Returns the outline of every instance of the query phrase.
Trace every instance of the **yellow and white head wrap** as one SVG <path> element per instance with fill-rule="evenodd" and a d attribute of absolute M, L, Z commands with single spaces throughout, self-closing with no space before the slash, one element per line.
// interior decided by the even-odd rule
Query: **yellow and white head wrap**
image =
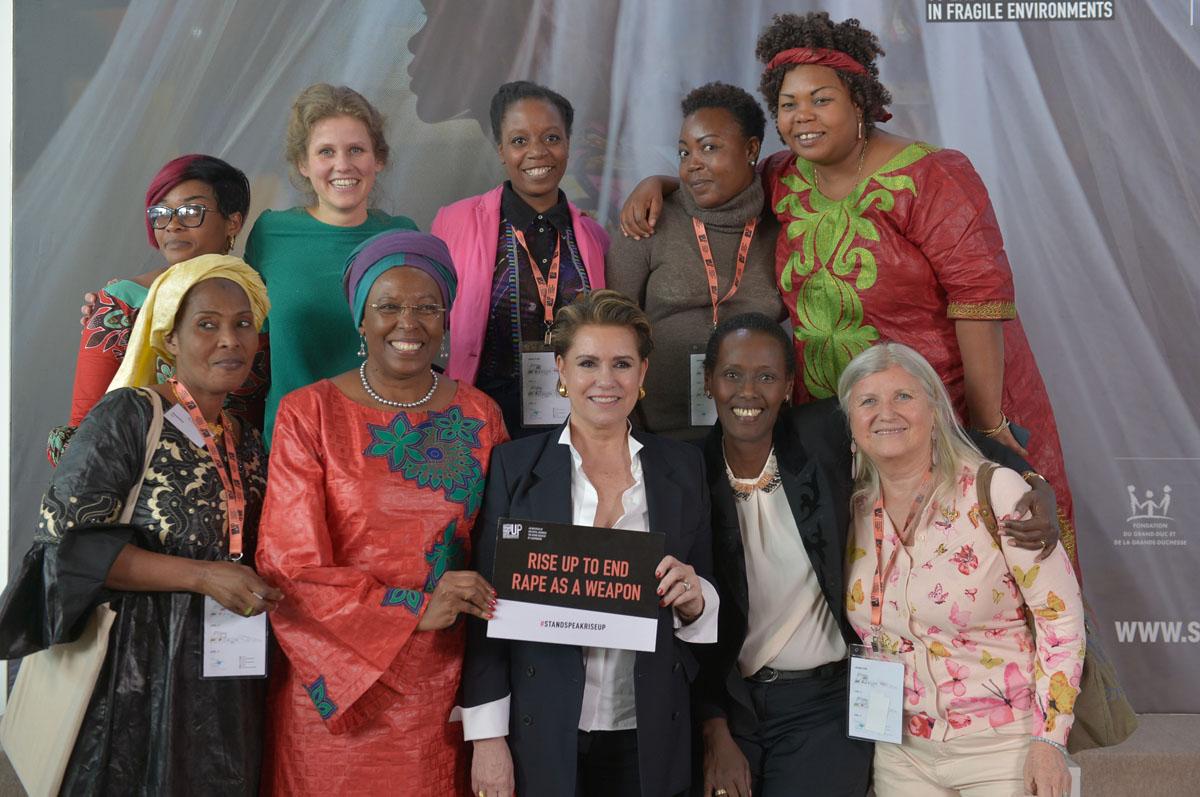
<path fill-rule="evenodd" d="M 244 289 L 248 297 L 256 329 L 261 329 L 270 307 L 266 288 L 260 276 L 240 258 L 209 253 L 171 266 L 153 282 L 135 322 L 121 366 L 109 386 L 109 391 L 124 387 L 139 387 L 154 384 L 157 357 L 173 363 L 173 356 L 167 351 L 164 339 L 173 329 L 176 316 L 187 292 L 200 281 L 217 278 L 228 279 Z"/>

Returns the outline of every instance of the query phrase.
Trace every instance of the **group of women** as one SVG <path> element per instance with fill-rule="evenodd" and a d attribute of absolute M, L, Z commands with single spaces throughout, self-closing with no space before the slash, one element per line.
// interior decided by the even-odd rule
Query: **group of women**
<path fill-rule="evenodd" d="M 440 210 L 429 234 L 371 207 L 372 186 L 390 157 L 380 114 L 354 90 L 319 84 L 299 95 L 288 126 L 286 157 L 309 206 L 259 215 L 241 260 L 228 256 L 249 212 L 249 185 L 238 169 L 207 155 L 167 163 L 147 191 L 147 230 L 167 264 L 89 296 L 70 426 L 51 435 L 54 471 L 35 542 L 0 612 L 0 654 L 16 657 L 74 637 L 93 607 L 107 600 L 117 613 L 106 660 L 64 778 L 66 793 L 370 793 L 703 795 L 864 794 L 872 775 L 876 794 L 1066 794 L 1065 744 L 1082 664 L 1083 624 L 1067 489 L 1050 407 L 1014 310 L 1011 277 L 987 194 L 965 156 L 879 131 L 890 97 L 878 80 L 879 43 L 868 30 L 818 14 L 777 16 L 759 39 L 762 91 L 787 149 L 760 162 L 766 117 L 750 94 L 726 84 L 707 84 L 683 98 L 678 181 L 652 177 L 632 194 L 615 242 L 561 192 L 574 113 L 565 97 L 527 81 L 500 86 L 490 117 L 505 184 Z M 489 581 L 501 516 L 663 533 L 666 555 L 655 569 L 660 606 L 654 653 L 490 639 L 485 622 L 503 610 Z M 846 735 L 847 649 L 860 642 L 904 662 L 904 743 L 873 745 Z M 269 611 L 276 648 L 266 681 L 200 679 L 202 599 L 247 616 Z M 528 423 L 525 357 L 553 357 L 568 420 L 548 428 Z M 981 493 L 984 454 L 1011 464 Z M 1003 546 L 980 518 L 989 510 L 1013 538 Z M 30 594 L 39 596 L 36 617 L 17 616 Z"/>

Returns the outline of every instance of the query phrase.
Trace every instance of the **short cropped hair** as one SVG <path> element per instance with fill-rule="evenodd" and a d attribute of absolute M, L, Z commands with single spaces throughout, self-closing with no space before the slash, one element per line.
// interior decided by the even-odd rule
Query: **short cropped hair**
<path fill-rule="evenodd" d="M 566 137 L 570 139 L 574 116 L 574 108 L 566 98 L 549 88 L 529 81 L 513 81 L 500 86 L 492 98 L 490 105 L 490 120 L 495 143 L 500 145 L 501 129 L 504 116 L 511 105 L 525 99 L 538 99 L 553 105 L 558 111 L 563 121 Z"/>
<path fill-rule="evenodd" d="M 744 136 L 748 138 L 755 137 L 762 141 L 765 131 L 765 114 L 753 96 L 739 87 L 721 82 L 711 82 L 690 91 L 681 102 L 681 110 L 684 118 L 704 108 L 719 108 L 728 111 L 737 122 Z"/>
<path fill-rule="evenodd" d="M 649 357 L 654 347 L 650 321 L 643 310 L 631 299 L 616 291 L 605 289 L 579 294 L 574 301 L 557 312 L 552 330 L 551 345 L 556 356 L 565 356 L 573 344 L 576 335 L 581 328 L 590 325 L 622 327 L 632 330 L 636 335 L 639 357 L 644 360 Z"/>

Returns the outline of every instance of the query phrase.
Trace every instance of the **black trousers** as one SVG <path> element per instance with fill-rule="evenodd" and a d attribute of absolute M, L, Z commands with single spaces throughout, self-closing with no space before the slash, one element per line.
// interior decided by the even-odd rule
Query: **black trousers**
<path fill-rule="evenodd" d="M 758 720 L 757 729 L 732 728 L 733 736 L 749 763 L 754 797 L 790 797 L 800 794 L 834 797 L 862 797 L 867 791 L 873 752 L 873 744 L 847 737 L 847 698 L 848 670 L 839 667 L 838 672 L 827 677 L 777 681 L 767 684 L 747 683 Z"/>
<path fill-rule="evenodd" d="M 639 797 L 641 790 L 639 776 L 637 730 L 578 732 L 578 756 L 576 797 Z"/>

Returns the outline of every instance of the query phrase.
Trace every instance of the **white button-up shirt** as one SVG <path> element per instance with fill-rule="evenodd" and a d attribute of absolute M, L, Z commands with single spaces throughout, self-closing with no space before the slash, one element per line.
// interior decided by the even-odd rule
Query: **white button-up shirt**
<path fill-rule="evenodd" d="M 586 647 L 582 649 L 586 675 L 578 728 L 585 731 L 617 731 L 637 728 L 634 679 L 636 656 L 634 651 Z M 639 452 L 643 446 L 630 434 L 626 434 L 633 483 L 622 495 L 623 514 L 612 527 L 621 529 L 647 531 L 649 518 L 647 497 Z M 572 523 L 576 525 L 593 525 L 598 507 L 598 494 L 583 469 L 582 457 L 572 443 L 570 422 L 567 422 L 559 439 L 559 444 L 569 446 L 572 465 L 571 481 Z M 508 735 L 510 696 L 475 707 L 461 709 L 465 740 L 469 741 Z M 711 643 L 717 640 L 719 598 L 714 587 L 705 579 L 698 577 L 705 604 L 702 614 L 687 626 L 675 615 L 676 636 L 686 642 Z"/>

